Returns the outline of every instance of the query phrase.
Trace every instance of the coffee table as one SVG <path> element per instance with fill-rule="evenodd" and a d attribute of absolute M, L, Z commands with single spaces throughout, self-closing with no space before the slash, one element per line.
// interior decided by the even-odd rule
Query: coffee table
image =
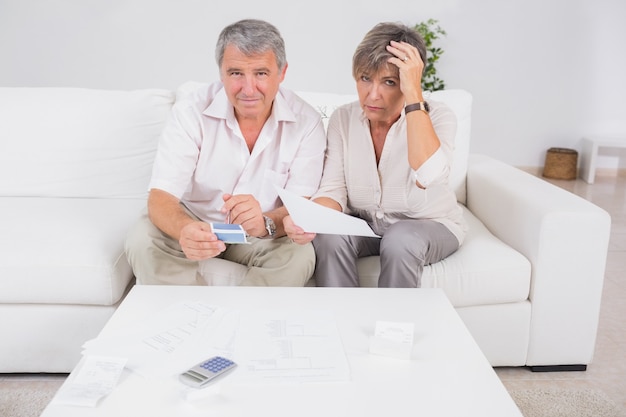
<path fill-rule="evenodd" d="M 291 384 L 263 386 L 240 390 L 194 402 L 185 401 L 172 385 L 178 382 L 142 377 L 133 372 L 125 371 L 114 391 L 92 408 L 64 406 L 52 402 L 43 413 L 42 417 L 103 416 L 234 416 L 378 416 L 396 415 L 505 417 L 522 415 L 443 292 L 438 289 L 317 288 L 189 287 L 165 286 L 135 286 L 102 331 L 100 336 L 112 336 L 131 323 L 136 323 L 174 303 L 190 300 L 199 300 L 236 309 L 318 309 L 332 311 L 350 368 L 350 381 L 344 382 Z M 415 323 L 414 341 L 410 361 L 369 353 L 369 342 L 378 320 Z M 80 370 L 81 362 L 71 374 Z"/>

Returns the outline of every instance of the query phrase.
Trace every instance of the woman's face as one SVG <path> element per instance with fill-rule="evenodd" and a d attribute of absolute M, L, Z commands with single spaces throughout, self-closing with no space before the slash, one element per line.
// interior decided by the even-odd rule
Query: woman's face
<path fill-rule="evenodd" d="M 400 81 L 397 70 L 395 70 L 385 67 L 373 74 L 364 73 L 360 75 L 356 81 L 360 104 L 370 122 L 381 122 L 391 124 L 399 118 L 404 105 L 404 97 L 400 88 Z"/>

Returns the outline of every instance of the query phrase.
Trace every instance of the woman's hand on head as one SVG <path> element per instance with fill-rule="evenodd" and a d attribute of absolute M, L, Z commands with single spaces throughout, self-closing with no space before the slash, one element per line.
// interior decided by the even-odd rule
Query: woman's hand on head
<path fill-rule="evenodd" d="M 421 80 L 424 67 L 424 64 L 416 47 L 408 43 L 391 41 L 386 50 L 395 56 L 390 58 L 388 62 L 395 65 L 399 68 L 400 88 L 405 97 L 406 103 L 411 103 L 423 101 L 421 85 Z"/>

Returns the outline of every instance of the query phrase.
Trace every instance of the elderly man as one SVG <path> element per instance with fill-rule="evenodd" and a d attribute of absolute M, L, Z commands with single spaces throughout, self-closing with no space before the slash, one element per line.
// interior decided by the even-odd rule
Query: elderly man
<path fill-rule="evenodd" d="M 243 20 L 223 28 L 216 45 L 216 58 L 220 71 L 220 81 L 179 94 L 170 119 L 161 137 L 151 179 L 147 210 L 127 238 L 126 255 L 140 284 L 205 285 L 213 282 L 213 274 L 220 274 L 216 258 L 243 265 L 241 276 L 235 277 L 235 285 L 303 286 L 314 272 L 315 256 L 312 245 L 296 245 L 286 237 L 282 221 L 287 214 L 278 197 L 276 187 L 284 188 L 303 196 L 310 196 L 317 190 L 321 176 L 326 141 L 322 122 L 317 112 L 292 92 L 281 87 L 287 68 L 284 41 L 278 30 L 266 21 Z M 240 224 L 246 232 L 249 244 L 226 244 L 212 233 L 211 222 Z"/>

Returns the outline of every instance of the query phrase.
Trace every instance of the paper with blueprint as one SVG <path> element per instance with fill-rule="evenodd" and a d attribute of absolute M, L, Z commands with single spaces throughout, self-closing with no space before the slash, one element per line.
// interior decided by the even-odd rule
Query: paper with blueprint
<path fill-rule="evenodd" d="M 242 314 L 235 344 L 234 356 L 237 361 L 245 365 L 236 376 L 236 382 L 244 384 L 272 384 L 319 382 L 333 382 L 348 381 L 350 377 L 349 365 L 343 349 L 342 342 L 332 314 L 328 311 L 274 310 L 256 310 L 246 314 Z"/>
<path fill-rule="evenodd" d="M 99 337 L 84 344 L 83 355 L 94 355 L 124 357 L 128 359 L 127 368 L 145 377 L 156 377 L 176 374 L 211 355 L 227 354 L 233 350 L 232 341 L 236 333 L 239 319 L 239 312 L 196 301 L 188 301 L 175 304 L 147 318 L 136 325 L 126 328 L 115 337 Z"/>
<path fill-rule="evenodd" d="M 329 208 L 316 203 L 284 189 L 277 188 L 278 193 L 283 203 L 289 212 L 295 224 L 299 226 L 306 232 L 325 234 L 331 234 L 376 237 L 381 237 L 376 235 L 364 220 Z"/>
<path fill-rule="evenodd" d="M 330 312 L 324 311 L 276 310 L 241 310 L 224 308 L 198 301 L 191 300 L 172 305 L 123 330 L 114 336 L 99 337 L 84 344 L 84 356 L 112 356 L 126 359 L 126 368 L 146 378 L 177 378 L 178 373 L 211 356 L 220 355 L 234 360 L 239 366 L 228 378 L 228 384 L 249 384 L 324 382 L 348 381 L 350 377 L 348 363 L 334 318 Z"/>

